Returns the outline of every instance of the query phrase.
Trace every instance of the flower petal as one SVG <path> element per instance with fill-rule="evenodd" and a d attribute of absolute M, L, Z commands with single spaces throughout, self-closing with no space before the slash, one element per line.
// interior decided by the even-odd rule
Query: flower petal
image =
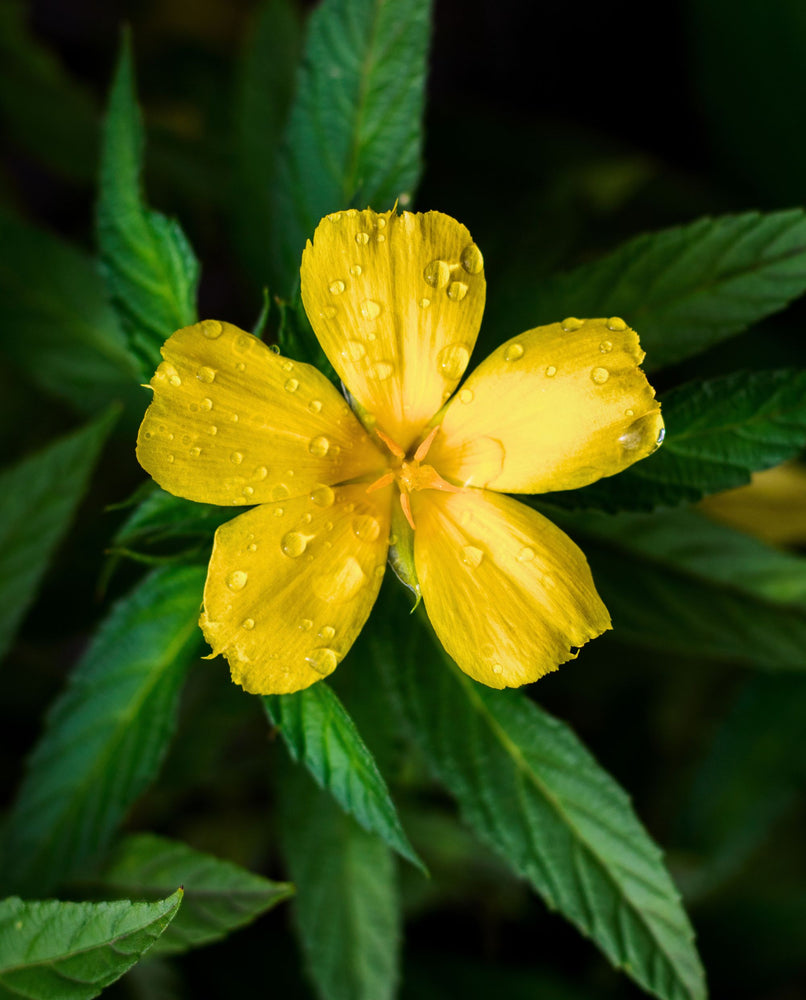
<path fill-rule="evenodd" d="M 662 438 L 663 422 L 653 390 L 639 366 L 644 357 L 636 333 L 618 318 L 581 321 L 574 319 L 534 329 L 501 345 L 471 374 L 457 396 L 447 405 L 440 430 L 428 458 L 445 478 L 500 491 L 536 493 L 575 488 L 616 473 L 655 451 Z"/>
<path fill-rule="evenodd" d="M 364 484 L 331 488 L 320 484 L 307 496 L 275 504 L 265 504 L 239 516 L 217 530 L 204 593 L 204 610 L 199 624 L 215 653 L 222 653 L 229 659 L 233 680 L 251 693 L 275 694 L 299 691 L 332 672 L 350 648 L 371 611 L 382 580 L 388 546 L 392 487 L 368 495 Z"/>
<path fill-rule="evenodd" d="M 482 257 L 465 226 L 438 211 L 421 214 L 349 210 L 323 218 L 303 255 L 301 273 L 302 299 L 315 332 L 329 360 L 353 396 L 379 427 L 407 451 L 453 390 L 466 369 L 479 330 L 486 292 Z"/>
<path fill-rule="evenodd" d="M 515 687 L 535 680 L 577 655 L 573 650 L 610 628 L 610 618 L 596 591 L 586 559 L 580 550 L 562 531 L 537 512 L 514 499 L 481 490 L 471 489 L 457 493 L 424 491 L 411 495 L 415 524 L 415 563 L 425 605 L 435 630 L 444 647 L 465 673 L 490 687 Z"/>
<path fill-rule="evenodd" d="M 137 456 L 142 466 L 167 491 L 191 500 L 224 505 L 246 505 L 306 495 L 316 483 L 335 484 L 383 469 L 385 462 L 339 392 L 313 367 L 278 356 L 255 337 L 228 323 L 208 320 L 175 332 L 162 347 L 163 360 L 151 381 L 155 396 L 145 415 L 138 437 Z"/>

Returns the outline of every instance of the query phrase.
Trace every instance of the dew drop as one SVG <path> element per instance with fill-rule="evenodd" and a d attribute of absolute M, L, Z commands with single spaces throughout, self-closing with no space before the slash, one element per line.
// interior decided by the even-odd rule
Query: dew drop
<path fill-rule="evenodd" d="M 501 664 L 497 662 L 492 665 L 492 669 L 495 675 L 500 675 L 503 673 L 503 668 Z"/>
<path fill-rule="evenodd" d="M 268 472 L 268 468 L 265 466 L 257 466 L 254 471 L 254 477 L 259 480 L 263 480 L 267 478 Z"/>
<path fill-rule="evenodd" d="M 323 626 L 317 634 L 317 636 L 327 642 L 331 641 L 335 637 L 336 631 L 334 627 L 330 626 Z"/>
<path fill-rule="evenodd" d="M 379 304 L 372 300 L 366 300 L 361 305 L 361 313 L 364 318 L 369 320 L 373 320 L 377 318 L 381 312 L 381 308 Z"/>
<path fill-rule="evenodd" d="M 518 562 L 525 563 L 532 562 L 534 559 L 536 554 L 533 548 L 527 546 L 520 549 L 517 556 Z"/>
<path fill-rule="evenodd" d="M 213 382 L 216 377 L 216 370 L 208 366 L 203 366 L 198 369 L 196 375 L 197 379 L 202 382 L 208 384 Z"/>
<path fill-rule="evenodd" d="M 328 452 L 330 448 L 330 442 L 328 438 L 324 436 L 317 436 L 312 439 L 309 444 L 309 452 L 316 457 L 324 457 Z"/>
<path fill-rule="evenodd" d="M 223 328 L 221 323 L 215 320 L 205 320 L 200 324 L 203 335 L 209 339 L 216 339 L 220 337 L 223 331 Z"/>
<path fill-rule="evenodd" d="M 316 506 L 324 508 L 332 505 L 334 501 L 335 495 L 331 487 L 321 484 L 314 488 L 310 494 L 310 499 Z"/>
<path fill-rule="evenodd" d="M 619 317 L 610 317 L 607 322 L 607 326 L 609 330 L 616 332 L 624 331 L 628 327 L 625 321 Z"/>
<path fill-rule="evenodd" d="M 333 212 L 335 213 L 330 213 L 327 217 L 330 222 L 335 223 L 339 222 L 341 220 L 342 212 Z"/>
<path fill-rule="evenodd" d="M 321 412 L 322 404 L 320 400 L 314 399 L 309 402 L 308 406 L 308 410 L 313 413 L 317 413 Z"/>
<path fill-rule="evenodd" d="M 247 550 L 250 552 L 256 552 L 258 547 L 256 543 L 252 542 L 247 546 Z"/>
<path fill-rule="evenodd" d="M 285 534 L 281 541 L 281 549 L 284 554 L 291 558 L 297 558 L 305 552 L 308 543 L 309 537 L 299 532 L 293 531 Z"/>
<path fill-rule="evenodd" d="M 427 309 L 431 304 L 431 300 L 428 298 L 422 298 L 419 302 L 419 306 L 423 309 Z"/>
<path fill-rule="evenodd" d="M 353 520 L 352 525 L 352 529 L 355 536 L 360 539 L 367 542 L 373 542 L 379 537 L 380 531 L 380 525 L 377 519 L 371 515 L 358 515 Z"/>
<path fill-rule="evenodd" d="M 579 330 L 585 322 L 576 317 L 568 317 L 562 321 L 562 327 L 565 332 L 570 332 Z"/>
<path fill-rule="evenodd" d="M 468 545 L 463 547 L 462 552 L 462 560 L 464 564 L 474 568 L 478 567 L 482 562 L 484 555 L 482 551 L 476 547 Z"/>
<path fill-rule="evenodd" d="M 189 453 L 191 457 L 195 458 L 201 456 L 201 447 L 196 446 L 191 448 Z"/>
<path fill-rule="evenodd" d="M 363 246 L 368 243 L 370 238 L 368 233 L 364 232 L 358 232 L 355 236 L 356 243 Z"/>
<path fill-rule="evenodd" d="M 461 390 L 458 397 L 461 403 L 466 404 L 470 404 L 474 398 L 474 394 L 472 390 L 466 388 Z"/>
<path fill-rule="evenodd" d="M 285 383 L 284 387 L 285 391 L 292 393 L 296 391 L 299 387 L 299 383 L 297 379 L 293 378 L 289 378 Z"/>
<path fill-rule="evenodd" d="M 376 225 L 378 229 L 382 229 L 386 228 L 387 222 L 386 218 L 381 216 L 377 218 Z"/>
<path fill-rule="evenodd" d="M 307 663 L 319 674 L 326 676 L 332 672 L 338 664 L 338 656 L 331 648 L 323 647 L 314 650 L 305 658 Z"/>
<path fill-rule="evenodd" d="M 208 428 L 208 433 L 213 436 L 217 435 L 218 431 L 218 429 L 217 425 L 211 424 Z"/>
<path fill-rule="evenodd" d="M 456 343 L 445 346 L 438 354 L 437 361 L 440 371 L 444 377 L 450 380 L 455 380 L 460 378 L 466 367 L 470 356 L 468 349 L 462 343 Z"/>
<path fill-rule="evenodd" d="M 200 408 L 205 411 L 211 411 L 213 407 L 213 403 L 211 399 L 207 397 L 202 399 L 200 404 Z"/>
<path fill-rule="evenodd" d="M 378 234 L 376 238 L 378 243 L 384 243 L 386 239 L 385 235 L 381 234 Z"/>
<path fill-rule="evenodd" d="M 242 491 L 243 495 L 247 497 L 251 497 L 254 493 L 254 488 L 250 485 L 246 485 Z"/>
<path fill-rule="evenodd" d="M 392 374 L 394 370 L 394 366 L 390 362 L 384 361 L 379 361 L 367 367 L 367 375 L 372 378 L 383 381 L 389 378 Z"/>
<path fill-rule="evenodd" d="M 231 462 L 237 465 L 242 463 L 243 459 L 243 453 L 236 451 L 231 453 L 230 458 Z"/>
<path fill-rule="evenodd" d="M 607 340 L 601 342 L 599 346 L 599 351 L 604 354 L 610 353 L 613 349 L 613 345 L 611 341 Z"/>
<path fill-rule="evenodd" d="M 248 577 L 247 573 L 241 570 L 237 570 L 229 574 L 226 582 L 229 589 L 236 592 L 242 590 L 246 585 Z"/>
<path fill-rule="evenodd" d="M 355 264 L 350 267 L 350 274 L 355 277 L 361 276 L 363 268 L 359 264 Z"/>
<path fill-rule="evenodd" d="M 168 463 L 173 464 L 175 460 L 175 456 L 172 454 L 168 454 L 166 457 Z"/>
<path fill-rule="evenodd" d="M 517 343 L 513 343 L 508 346 L 505 351 L 504 356 L 505 361 L 510 362 L 517 361 L 523 356 L 524 350 L 521 344 Z"/>
<path fill-rule="evenodd" d="M 450 278 L 450 269 L 447 263 L 442 260 L 437 259 L 430 262 L 425 268 L 423 272 L 423 276 L 426 283 L 435 288 L 441 288 L 447 285 Z"/>
<path fill-rule="evenodd" d="M 351 341 L 347 341 L 343 353 L 353 361 L 358 361 L 366 355 L 366 349 L 362 343 L 358 341 L 353 340 Z"/>
<path fill-rule="evenodd" d="M 321 316 L 326 319 L 333 319 L 337 314 L 337 309 L 333 306 L 326 306 L 320 313 Z"/>
<path fill-rule="evenodd" d="M 299 629 L 302 631 L 309 631 L 313 626 L 313 620 L 305 618 L 300 622 Z"/>
<path fill-rule="evenodd" d="M 238 353 L 243 353 L 251 349 L 256 340 L 255 336 L 245 333 L 240 333 L 237 337 L 235 343 L 235 348 Z M 275 353 L 279 353 L 279 349 L 278 345 L 273 345 L 269 348 Z"/>
<path fill-rule="evenodd" d="M 591 372 L 591 378 L 594 383 L 598 385 L 602 385 L 607 382 L 609 378 L 609 374 L 608 370 L 602 367 L 594 367 Z"/>
<path fill-rule="evenodd" d="M 340 280 L 337 280 L 332 282 L 329 286 L 329 290 L 332 294 L 336 295 L 340 294 L 344 292 L 346 287 L 344 281 Z"/>
<path fill-rule="evenodd" d="M 289 497 L 289 490 L 286 484 L 282 483 L 278 483 L 271 488 L 270 493 L 270 500 L 273 502 L 281 501 Z"/>
<path fill-rule="evenodd" d="M 181 378 L 178 384 L 172 381 L 173 378 L 179 378 L 178 373 L 176 368 L 168 362 L 164 361 L 159 364 L 154 375 L 166 379 L 174 385 L 181 384 Z"/>
<path fill-rule="evenodd" d="M 241 362 L 236 363 L 235 367 L 237 371 L 242 372 L 245 370 L 245 363 L 241 361 Z"/>
<path fill-rule="evenodd" d="M 282 362 L 281 366 L 284 371 L 289 372 L 293 370 L 294 366 L 293 362 L 287 359 Z"/>
<path fill-rule="evenodd" d="M 275 517 L 279 518 L 283 516 L 284 514 L 284 508 L 280 507 L 276 507 L 273 512 Z"/>
<path fill-rule="evenodd" d="M 169 381 L 171 385 L 175 387 L 179 387 L 182 383 L 180 376 L 178 374 L 170 375 Z"/>
<path fill-rule="evenodd" d="M 464 282 L 454 281 L 447 287 L 447 294 L 448 298 L 454 301 L 460 301 L 464 299 L 468 291 L 468 287 Z"/>
<path fill-rule="evenodd" d="M 249 631 L 255 628 L 255 622 L 253 618 L 245 618 L 242 623 L 242 628 Z"/>
<path fill-rule="evenodd" d="M 630 417 L 634 416 L 634 410 L 630 408 L 629 408 L 625 410 L 625 416 Z"/>
<path fill-rule="evenodd" d="M 465 271 L 471 274 L 477 274 L 483 269 L 483 257 L 477 245 L 471 242 L 462 252 L 460 259 L 461 264 Z"/>

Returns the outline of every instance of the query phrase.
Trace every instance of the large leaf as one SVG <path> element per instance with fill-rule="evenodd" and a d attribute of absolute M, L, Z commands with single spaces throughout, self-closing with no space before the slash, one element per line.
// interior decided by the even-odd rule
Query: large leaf
<path fill-rule="evenodd" d="M 320 682 L 305 690 L 287 695 L 264 696 L 263 701 L 269 718 L 279 729 L 294 760 L 304 764 L 319 785 L 330 793 L 347 813 L 351 814 L 366 831 L 377 834 L 392 848 L 423 871 L 424 867 L 411 845 L 402 827 L 389 791 L 372 755 L 340 700 L 327 684 Z"/>
<path fill-rule="evenodd" d="M 399 197 L 405 205 L 418 181 L 421 163 L 423 99 L 430 16 L 430 0 L 324 0 L 310 18 L 302 68 L 279 163 L 276 192 L 274 242 L 274 279 L 278 292 L 289 296 L 297 278 L 302 251 L 320 218 L 333 211 L 350 207 L 389 209 Z"/>
<path fill-rule="evenodd" d="M 33 599 L 53 553 L 64 536 L 87 486 L 102 446 L 110 431 L 113 417 L 108 413 L 82 429 L 58 440 L 0 474 L 0 659 L 4 655 L 19 623 Z"/>
<path fill-rule="evenodd" d="M 148 900 L 161 899 L 172 885 L 182 885 L 185 892 L 184 904 L 179 915 L 154 949 L 161 954 L 179 952 L 205 945 L 224 937 L 233 930 L 249 923 L 293 894 L 293 886 L 268 880 L 237 865 L 194 849 L 185 844 L 150 834 L 129 836 L 117 847 L 105 866 L 100 878 L 102 894 Z"/>
<path fill-rule="evenodd" d="M 130 594 L 115 605 L 50 712 L 44 733 L 29 761 L 27 772 L 12 812 L 7 833 L 5 882 L 23 894 L 44 894 L 104 847 L 131 805 L 156 775 L 173 732 L 180 686 L 200 639 L 197 624 L 205 570 L 194 567 L 169 567 L 147 576 Z"/>
<path fill-rule="evenodd" d="M 611 614 L 617 639 L 670 653 L 768 668 L 803 671 L 806 667 L 806 603 L 802 600 L 806 587 L 806 561 L 782 554 L 740 533 L 714 523 L 694 511 L 681 510 L 651 515 L 623 514 L 612 516 L 590 512 L 572 514 L 543 506 L 544 512 L 579 543 L 591 564 L 596 585 Z"/>
<path fill-rule="evenodd" d="M 199 273 L 198 263 L 178 223 L 148 209 L 141 192 L 143 132 L 136 96 L 130 44 L 126 34 L 111 92 L 103 134 L 99 199 L 97 209 L 97 230 L 105 277 L 114 304 L 129 335 L 132 347 L 141 358 L 144 373 L 150 375 L 159 360 L 159 348 L 173 331 L 196 321 L 195 299 Z"/>
<path fill-rule="evenodd" d="M 114 312 L 106 300 L 104 285 L 91 260 L 53 235 L 33 228 L 0 210 L 0 293 L 5 317 L 0 340 L 0 350 L 22 373 L 44 391 L 63 399 L 82 412 L 95 413 L 115 398 L 131 399 L 142 394 L 137 387 L 137 367 Z"/>
<path fill-rule="evenodd" d="M 362 830 L 352 818 L 342 811 L 329 794 L 318 789 L 303 770 L 291 767 L 281 783 L 281 842 L 291 877 L 297 888 L 294 910 L 298 936 L 314 986 L 321 1000 L 392 1000 L 397 990 L 400 927 L 394 857 L 381 839 Z"/>
<path fill-rule="evenodd" d="M 598 764 L 570 730 L 520 693 L 495 691 L 471 681 L 445 655 L 427 647 L 433 637 L 412 623 L 412 640 L 402 664 L 400 656 L 388 671 L 390 683 L 402 704 L 412 730 L 438 777 L 459 803 L 462 815 L 479 836 L 542 896 L 550 908 L 557 909 L 595 941 L 615 966 L 623 969 L 645 989 L 666 1000 L 691 1000 L 705 996 L 703 974 L 693 942 L 693 933 L 676 890 L 661 861 L 661 855 L 632 810 L 627 795 Z"/>
<path fill-rule="evenodd" d="M 517 317 L 524 329 L 570 316 L 623 316 L 639 334 L 647 356 L 644 365 L 649 371 L 680 361 L 738 333 L 764 317 L 778 311 L 806 290 L 806 215 L 801 209 L 765 214 L 756 213 L 700 219 L 690 224 L 639 236 L 602 259 L 531 287 Z"/>
<path fill-rule="evenodd" d="M 681 386 L 662 398 L 666 435 L 664 446 L 647 459 L 637 463 L 623 473 L 601 480 L 586 489 L 553 495 L 547 499 L 569 505 L 618 510 L 637 510 L 700 500 L 703 496 L 749 483 L 752 472 L 764 470 L 797 455 L 806 443 L 806 370 L 781 370 L 734 374 Z"/>
<path fill-rule="evenodd" d="M 88 1000 L 99 995 L 103 989 L 124 974 L 157 940 L 175 916 L 183 899 L 180 888 L 167 898 L 153 903 L 133 903 L 129 901 L 94 903 L 79 903 L 54 901 L 26 902 L 14 897 L 0 901 L 0 993 L 5 997 L 23 997 L 32 1000 Z"/>

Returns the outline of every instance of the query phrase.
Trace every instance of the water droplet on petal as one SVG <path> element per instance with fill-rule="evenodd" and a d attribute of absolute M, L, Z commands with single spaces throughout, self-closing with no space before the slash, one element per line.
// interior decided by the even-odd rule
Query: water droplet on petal
<path fill-rule="evenodd" d="M 427 309 L 431 304 L 431 300 L 428 298 L 422 298 L 419 302 L 419 306 L 423 309 Z"/>
<path fill-rule="evenodd" d="M 478 274 L 483 268 L 483 257 L 477 245 L 471 242 L 462 252 L 460 259 L 461 264 L 465 271 L 471 274 Z"/>
<path fill-rule="evenodd" d="M 241 570 L 237 570 L 229 574 L 226 582 L 229 589 L 236 592 L 242 590 L 246 585 L 248 577 L 247 573 Z"/>
<path fill-rule="evenodd" d="M 461 403 L 466 404 L 471 403 L 474 397 L 474 394 L 472 390 L 465 388 L 460 391 L 458 397 Z"/>
<path fill-rule="evenodd" d="M 254 493 L 254 488 L 250 485 L 248 485 L 243 488 L 242 492 L 247 498 L 251 497 Z"/>
<path fill-rule="evenodd" d="M 361 276 L 363 268 L 359 264 L 355 264 L 350 267 L 350 274 L 355 277 Z"/>
<path fill-rule="evenodd" d="M 335 637 L 336 631 L 334 627 L 330 626 L 323 626 L 317 634 L 317 637 L 329 642 Z"/>
<path fill-rule="evenodd" d="M 380 531 L 380 525 L 377 519 L 371 515 L 359 515 L 354 518 L 352 524 L 352 530 L 356 537 L 368 542 L 373 542 L 379 537 Z"/>
<path fill-rule="evenodd" d="M 602 385 L 607 382 L 609 378 L 609 374 L 608 370 L 602 367 L 594 367 L 591 372 L 591 378 L 594 383 L 598 385 Z"/>
<path fill-rule="evenodd" d="M 625 321 L 619 317 L 612 317 L 608 319 L 607 324 L 608 329 L 612 331 L 623 331 L 628 328 Z"/>
<path fill-rule="evenodd" d="M 268 473 L 268 468 L 265 466 L 258 466 L 254 471 L 254 477 L 259 480 L 263 480 L 267 477 Z"/>
<path fill-rule="evenodd" d="M 503 673 L 503 668 L 501 664 L 497 662 L 492 665 L 492 669 L 495 675 L 500 675 Z"/>
<path fill-rule="evenodd" d="M 299 383 L 297 379 L 293 378 L 289 378 L 285 383 L 284 388 L 287 392 L 293 393 L 298 389 Z"/>
<path fill-rule="evenodd" d="M 518 562 L 525 563 L 533 561 L 536 554 L 533 548 L 527 546 L 520 549 L 517 556 Z"/>
<path fill-rule="evenodd" d="M 283 516 L 284 514 L 284 508 L 280 507 L 275 507 L 273 512 L 275 517 L 279 518 Z"/>
<path fill-rule="evenodd" d="M 286 484 L 282 483 L 278 483 L 271 488 L 270 493 L 270 500 L 273 502 L 284 500 L 289 496 L 289 490 Z"/>
<path fill-rule="evenodd" d="M 462 552 L 462 560 L 464 564 L 474 568 L 478 567 L 483 560 L 484 556 L 483 552 L 479 548 L 468 545 L 463 547 Z"/>
<path fill-rule="evenodd" d="M 470 355 L 466 345 L 459 343 L 455 343 L 446 346 L 439 353 L 437 357 L 438 366 L 444 377 L 450 380 L 456 380 L 460 378 L 466 368 Z"/>
<path fill-rule="evenodd" d="M 557 368 L 553 365 L 548 365 L 545 370 L 545 376 L 551 378 L 555 376 L 557 372 Z"/>
<path fill-rule="evenodd" d="M 210 411 L 213 407 L 213 401 L 209 398 L 205 397 L 200 404 L 200 408 L 205 411 Z"/>
<path fill-rule="evenodd" d="M 629 417 L 634 416 L 634 410 L 631 408 L 627 408 L 625 411 L 625 416 Z"/>
<path fill-rule="evenodd" d="M 335 496 L 334 492 L 331 487 L 321 484 L 314 488 L 310 494 L 311 501 L 318 507 L 328 507 L 333 504 Z"/>
<path fill-rule="evenodd" d="M 370 238 L 368 233 L 364 232 L 358 232 L 355 236 L 355 240 L 357 244 L 362 245 L 366 245 L 369 241 Z"/>
<path fill-rule="evenodd" d="M 252 630 L 255 626 L 255 622 L 253 618 L 245 618 L 242 623 L 242 627 L 246 630 Z"/>
<path fill-rule="evenodd" d="M 313 626 L 313 620 L 305 618 L 301 620 L 299 627 L 300 631 L 309 631 Z"/>
<path fill-rule="evenodd" d="M 189 453 L 191 457 L 195 458 L 201 456 L 201 447 L 196 446 L 191 448 Z"/>
<path fill-rule="evenodd" d="M 511 343 L 506 349 L 504 355 L 505 361 L 510 362 L 517 361 L 523 356 L 524 350 L 521 344 L 517 343 Z"/>
<path fill-rule="evenodd" d="M 209 425 L 208 429 L 208 433 L 213 436 L 217 435 L 218 431 L 218 429 L 217 425 Z"/>
<path fill-rule="evenodd" d="M 613 349 L 613 345 L 611 341 L 607 340 L 601 342 L 599 346 L 599 351 L 604 354 L 610 353 Z"/>
<path fill-rule="evenodd" d="M 285 534 L 281 541 L 281 549 L 284 554 L 291 558 L 296 558 L 300 556 L 305 552 L 308 543 L 309 537 L 299 532 L 293 531 Z"/>
<path fill-rule="evenodd" d="M 366 300 L 361 305 L 361 314 L 366 319 L 373 320 L 377 318 L 381 312 L 381 308 L 379 304 L 372 300 Z"/>
<path fill-rule="evenodd" d="M 584 325 L 584 321 L 576 317 L 568 317 L 562 321 L 562 327 L 565 332 L 570 332 L 578 330 Z"/>
<path fill-rule="evenodd" d="M 314 399 L 309 402 L 308 406 L 308 410 L 313 413 L 319 413 L 322 408 L 322 404 L 320 400 Z"/>
<path fill-rule="evenodd" d="M 332 294 L 336 295 L 340 294 L 344 292 L 346 287 L 344 281 L 340 280 L 337 280 L 332 282 L 329 286 L 329 290 Z"/>
<path fill-rule="evenodd" d="M 200 324 L 203 335 L 209 339 L 216 339 L 220 337 L 223 331 L 223 328 L 220 322 L 213 320 L 205 320 Z"/>
<path fill-rule="evenodd" d="M 173 464 L 175 460 L 175 456 L 172 454 L 168 454 L 165 459 L 169 462 L 167 463 Z"/>
<path fill-rule="evenodd" d="M 247 550 L 251 552 L 256 552 L 258 547 L 256 543 L 252 542 L 247 546 Z"/>
<path fill-rule="evenodd" d="M 326 306 L 320 313 L 320 317 L 327 319 L 333 319 L 337 314 L 337 309 L 333 306 Z"/>
<path fill-rule="evenodd" d="M 447 285 L 450 278 L 450 269 L 448 264 L 442 260 L 437 259 L 430 262 L 425 268 L 423 272 L 424 279 L 431 287 L 441 288 Z"/>
<path fill-rule="evenodd" d="M 330 648 L 323 647 L 314 650 L 305 658 L 307 663 L 319 674 L 326 676 L 332 672 L 338 664 L 338 655 Z"/>
<path fill-rule="evenodd" d="M 384 229 L 387 224 L 387 220 L 383 216 L 377 217 L 376 225 L 378 229 Z"/>
<path fill-rule="evenodd" d="M 463 282 L 454 281 L 447 287 L 447 294 L 448 298 L 454 301 L 462 301 L 466 295 L 469 287 Z"/>
<path fill-rule="evenodd" d="M 170 375 L 169 381 L 171 385 L 175 387 L 179 387 L 182 383 L 180 376 L 178 374 Z"/>
<path fill-rule="evenodd" d="M 231 453 L 230 459 L 233 464 L 241 464 L 243 460 L 243 453 L 236 451 Z"/>
<path fill-rule="evenodd" d="M 393 364 L 387 361 L 378 361 L 367 367 L 367 374 L 370 378 L 374 378 L 380 381 L 384 381 L 391 376 L 394 370 Z"/>
<path fill-rule="evenodd" d="M 364 357 L 366 353 L 366 349 L 362 343 L 358 341 L 352 340 L 346 342 L 345 349 L 343 353 L 353 361 L 357 361 Z"/>
<path fill-rule="evenodd" d="M 323 436 L 317 436 L 312 439 L 309 444 L 309 452 L 313 455 L 319 457 L 324 457 L 328 453 L 330 446 L 330 442 L 328 438 Z"/>
<path fill-rule="evenodd" d="M 199 381 L 209 384 L 215 380 L 216 376 L 216 370 L 208 366 L 202 366 L 197 371 L 196 376 Z"/>

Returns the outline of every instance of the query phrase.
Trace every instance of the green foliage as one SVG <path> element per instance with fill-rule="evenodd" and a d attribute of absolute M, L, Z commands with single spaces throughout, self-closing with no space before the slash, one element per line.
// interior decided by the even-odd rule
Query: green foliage
<path fill-rule="evenodd" d="M 290 295 L 297 280 L 301 254 L 317 223 L 325 214 L 350 207 L 388 209 L 401 197 L 409 198 L 420 177 L 425 74 L 430 25 L 430 0 L 324 0 L 310 16 L 304 54 L 277 175 L 273 245 L 275 263 L 273 283 L 282 295 Z"/>
<path fill-rule="evenodd" d="M 781 554 L 740 533 L 713 523 L 694 511 L 609 516 L 596 513 L 570 514 L 545 507 L 543 511 L 581 545 L 591 565 L 596 585 L 611 614 L 617 640 L 691 657 L 776 669 L 802 671 L 806 666 L 806 603 L 802 600 L 806 583 L 806 561 Z"/>
<path fill-rule="evenodd" d="M 196 321 L 195 299 L 199 275 L 199 265 L 187 240 L 177 222 L 147 208 L 141 190 L 143 142 L 142 125 L 136 99 L 131 50 L 128 36 L 124 36 L 119 64 L 110 95 L 109 106 L 103 132 L 99 197 L 97 208 L 98 241 L 109 293 L 128 334 L 132 350 L 139 356 L 144 375 L 149 378 L 158 363 L 160 345 L 177 329 Z"/>
<path fill-rule="evenodd" d="M 492 691 L 470 680 L 443 654 L 436 656 L 426 648 L 431 634 L 417 630 L 403 664 L 398 662 L 387 673 L 415 737 L 438 777 L 459 803 L 463 818 L 489 846 L 536 889 L 551 909 L 558 909 L 601 948 L 613 964 L 632 976 L 644 989 L 665 1000 L 705 998 L 704 977 L 693 942 L 693 932 L 658 850 L 633 812 L 626 794 L 595 760 L 569 729 L 520 693 Z"/>
<path fill-rule="evenodd" d="M 100 878 L 102 894 L 139 899 L 154 900 L 162 898 L 171 886 L 181 885 L 185 893 L 182 910 L 155 946 L 155 953 L 175 953 L 202 946 L 223 938 L 232 931 L 251 922 L 293 894 L 293 887 L 286 883 L 273 882 L 232 863 L 194 849 L 185 844 L 150 834 L 128 836 L 117 846 L 104 868 Z"/>
<path fill-rule="evenodd" d="M 78 505 L 84 494 L 103 445 L 110 432 L 114 415 L 109 412 L 80 430 L 60 439 L 0 474 L 0 659 L 4 655 L 24 614 L 34 597 L 51 558 L 66 533 Z"/>
<path fill-rule="evenodd" d="M 705 381 L 686 384 L 666 394 L 661 401 L 667 434 L 663 446 L 654 454 L 619 475 L 601 480 L 586 489 L 553 495 L 548 500 L 573 507 L 590 507 L 611 510 L 644 510 L 699 500 L 704 496 L 749 483 L 752 472 L 764 470 L 796 456 L 806 444 L 806 370 L 785 370 L 736 373 Z"/>
<path fill-rule="evenodd" d="M 305 765 L 320 787 L 328 791 L 345 811 L 351 815 L 367 832 L 377 834 L 394 850 L 425 872 L 424 867 L 403 830 L 389 791 L 373 757 L 340 700 L 329 686 L 322 682 L 295 694 L 263 697 L 263 702 L 270 720 L 279 728 L 293 759 Z"/>
<path fill-rule="evenodd" d="M 335 802 L 330 795 L 317 789 L 306 773 L 297 768 L 281 782 L 281 843 L 290 874 L 298 890 L 294 906 L 297 934 L 317 995 L 324 1000 L 391 1000 L 396 993 L 400 927 L 394 857 L 381 840 L 361 829 Z"/>
<path fill-rule="evenodd" d="M 82 413 L 95 413 L 114 399 L 130 400 L 136 393 L 137 367 L 112 309 L 106 302 L 103 283 L 91 261 L 78 250 L 54 236 L 30 226 L 0 209 L 0 292 L 4 311 L 0 350 L 22 373 L 42 390 L 64 400 Z"/>
<path fill-rule="evenodd" d="M 525 329 L 573 315 L 589 317 L 620 315 L 638 332 L 647 356 L 644 366 L 649 371 L 684 360 L 740 332 L 748 326 L 781 309 L 806 290 L 806 216 L 801 209 L 765 214 L 756 213 L 700 219 L 690 224 L 636 237 L 602 259 L 533 285 L 522 302 L 518 318 Z"/>
<path fill-rule="evenodd" d="M 4 882 L 24 894 L 46 894 L 55 885 L 71 876 L 83 862 L 97 854 L 106 844 L 136 798 L 156 776 L 174 729 L 178 694 L 188 666 L 199 644 L 197 621 L 205 571 L 194 567 L 171 567 L 151 573 L 130 594 L 115 605 L 71 677 L 69 684 L 50 710 L 45 731 L 29 760 L 27 773 L 9 819 L 6 838 Z"/>
<path fill-rule="evenodd" d="M 94 904 L 53 901 L 25 902 L 15 897 L 0 902 L 0 988 L 4 997 L 23 997 L 32 1000 L 90 1000 L 125 973 L 159 938 L 175 916 L 183 899 L 180 888 L 167 898 L 155 903 L 107 902 Z"/>

